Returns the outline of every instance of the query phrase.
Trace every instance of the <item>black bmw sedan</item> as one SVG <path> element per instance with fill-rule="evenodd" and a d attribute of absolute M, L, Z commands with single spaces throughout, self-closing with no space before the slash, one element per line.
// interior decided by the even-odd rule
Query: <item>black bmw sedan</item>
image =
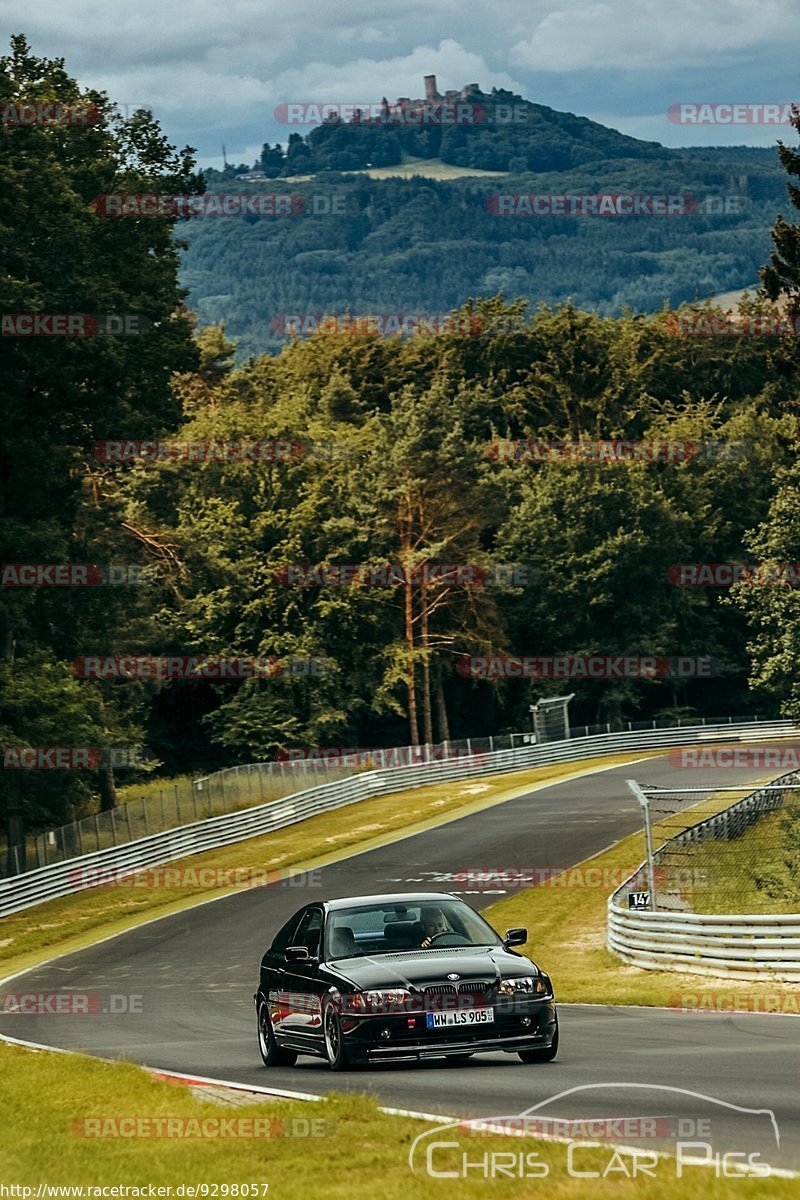
<path fill-rule="evenodd" d="M 525 1064 L 552 1061 L 558 1050 L 558 1021 L 551 980 L 535 963 L 512 948 L 527 942 L 526 929 L 510 929 L 502 939 L 481 916 L 459 898 L 441 892 L 352 897 L 306 904 L 281 928 L 262 959 L 259 988 L 255 996 L 260 1054 L 266 1066 L 291 1066 L 301 1054 L 323 1057 L 335 1071 L 351 1063 L 436 1057 L 468 1057 L 476 1053 L 498 1051 L 517 1053 Z"/>

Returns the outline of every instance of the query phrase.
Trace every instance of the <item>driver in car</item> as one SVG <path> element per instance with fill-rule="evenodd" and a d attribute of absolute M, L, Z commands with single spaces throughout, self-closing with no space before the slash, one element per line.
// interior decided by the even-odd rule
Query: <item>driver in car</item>
<path fill-rule="evenodd" d="M 422 927 L 423 939 L 420 944 L 420 948 L 428 948 L 436 935 L 451 931 L 441 908 L 429 908 L 421 910 L 420 917 L 420 923 Z"/>

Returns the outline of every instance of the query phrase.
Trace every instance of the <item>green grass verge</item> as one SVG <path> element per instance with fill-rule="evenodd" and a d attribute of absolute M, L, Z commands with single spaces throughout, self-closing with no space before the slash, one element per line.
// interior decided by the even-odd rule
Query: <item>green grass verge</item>
<path fill-rule="evenodd" d="M 687 845 L 669 859 L 667 866 L 673 865 L 677 871 L 692 871 L 701 883 L 694 888 L 693 907 L 698 911 L 713 913 L 790 914 L 800 912 L 800 810 L 796 792 L 782 810 L 766 813 L 739 837 L 728 841 L 711 839 Z"/>
<path fill-rule="evenodd" d="M 733 1193 L 745 1199 L 767 1195 L 778 1200 L 797 1195 L 797 1181 L 717 1179 L 713 1170 L 685 1168 L 683 1178 L 676 1178 L 676 1160 L 664 1158 L 651 1167 L 654 1177 L 632 1178 L 633 1162 L 609 1146 L 581 1149 L 574 1160 L 577 1170 L 599 1172 L 600 1179 L 575 1179 L 567 1174 L 567 1146 L 524 1138 L 478 1137 L 447 1130 L 443 1137 L 460 1148 L 435 1152 L 431 1160 L 435 1170 L 459 1168 L 465 1152 L 470 1163 L 499 1161 L 483 1155 L 534 1154 L 539 1178 L 487 1178 L 475 1167 L 458 1179 L 431 1178 L 426 1172 L 424 1152 L 414 1173 L 407 1162 L 412 1142 L 429 1127 L 417 1120 L 382 1114 L 366 1095 L 333 1095 L 320 1102 L 261 1101 L 228 1107 L 197 1098 L 186 1088 L 155 1079 L 133 1065 L 104 1063 L 81 1056 L 61 1056 L 0 1044 L 0 1059 L 5 1101 L 0 1141 L 0 1183 L 37 1188 L 39 1184 L 92 1187 L 172 1187 L 174 1197 L 181 1185 L 269 1184 L 265 1200 L 368 1200 L 420 1200 L 457 1195 L 464 1200 L 545 1196 L 569 1200 L 592 1196 L 624 1200 L 729 1199 Z M 154 1119 L 177 1118 L 197 1126 L 181 1125 L 182 1131 L 207 1134 L 199 1137 L 108 1136 L 120 1132 L 138 1132 L 130 1118 L 144 1118 L 154 1130 Z M 527 1067 L 538 1076 L 537 1088 L 547 1090 L 547 1068 Z M 273 1136 L 230 1136 L 231 1131 L 249 1133 L 247 1122 Z M 219 1121 L 229 1121 L 226 1137 L 218 1136 Z"/>
<path fill-rule="evenodd" d="M 489 907 L 483 914 L 495 928 L 502 931 L 515 925 L 529 928 L 529 940 L 524 951 L 552 976 L 557 997 L 561 1002 L 674 1006 L 679 995 L 698 1005 L 700 997 L 719 996 L 721 1005 L 727 996 L 736 997 L 744 1004 L 780 1011 L 782 997 L 795 997 L 797 985 L 710 978 L 674 972 L 642 970 L 625 963 L 606 949 L 608 897 L 645 857 L 644 834 L 637 834 L 620 841 L 610 849 L 546 881 L 543 885 L 527 889 Z M 707 801 L 707 811 L 711 811 L 719 801 Z"/>
<path fill-rule="evenodd" d="M 20 971 L 53 954 L 80 948 L 98 938 L 120 932 L 146 919 L 170 913 L 237 888 L 224 886 L 224 872 L 255 870 L 280 873 L 290 868 L 308 870 L 334 860 L 345 850 L 363 850 L 442 822 L 443 818 L 461 817 L 545 782 L 574 777 L 598 767 L 611 767 L 641 756 L 632 753 L 541 767 L 507 775 L 433 784 L 349 805 L 264 836 L 187 858 L 170 865 L 186 873 L 186 886 L 176 886 L 170 868 L 159 868 L 116 886 L 104 886 L 50 901 L 0 920 L 0 976 Z M 218 880 L 203 887 L 203 879 L 216 871 Z"/>

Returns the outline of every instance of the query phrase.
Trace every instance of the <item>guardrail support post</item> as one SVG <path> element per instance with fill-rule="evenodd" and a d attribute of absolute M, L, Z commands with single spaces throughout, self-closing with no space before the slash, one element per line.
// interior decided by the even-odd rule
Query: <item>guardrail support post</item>
<path fill-rule="evenodd" d="M 643 809 L 648 883 L 650 894 L 650 904 L 653 911 L 657 910 L 657 903 L 655 885 L 655 877 L 649 799 L 638 783 L 634 780 L 627 780 L 627 785 L 639 802 Z"/>

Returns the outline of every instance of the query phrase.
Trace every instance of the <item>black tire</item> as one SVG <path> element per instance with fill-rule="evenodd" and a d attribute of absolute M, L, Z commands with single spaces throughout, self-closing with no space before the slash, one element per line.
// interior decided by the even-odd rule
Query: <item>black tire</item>
<path fill-rule="evenodd" d="M 350 1064 L 348 1051 L 344 1043 L 344 1039 L 341 1027 L 341 1019 L 335 1002 L 327 1001 L 323 1009 L 323 1032 L 326 1056 L 331 1071 L 338 1071 L 345 1070 Z"/>
<path fill-rule="evenodd" d="M 266 1067 L 292 1066 L 296 1063 L 297 1053 L 279 1047 L 276 1041 L 269 1016 L 269 1010 L 265 999 L 260 998 L 257 1007 L 258 1036 L 259 1048 L 263 1063 Z"/>
<path fill-rule="evenodd" d="M 559 1031 L 557 1024 L 551 1045 L 549 1047 L 540 1049 L 536 1048 L 528 1050 L 518 1051 L 519 1057 L 523 1063 L 532 1064 L 549 1062 L 555 1059 L 558 1052 L 559 1042 Z"/>

